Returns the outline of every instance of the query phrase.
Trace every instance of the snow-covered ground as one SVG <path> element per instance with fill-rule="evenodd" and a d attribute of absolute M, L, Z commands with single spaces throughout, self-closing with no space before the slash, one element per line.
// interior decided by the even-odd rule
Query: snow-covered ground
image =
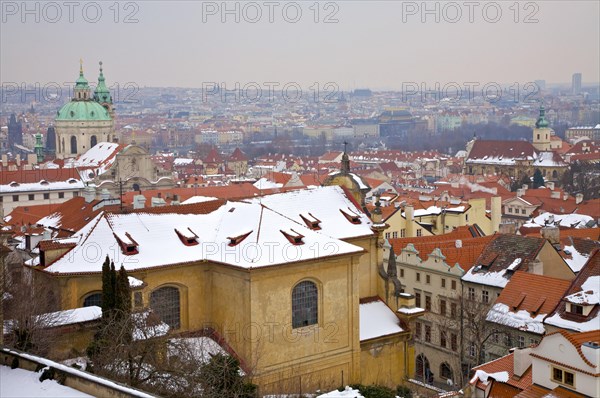
<path fill-rule="evenodd" d="M 42 382 L 38 381 L 42 373 L 33 372 L 22 369 L 12 369 L 6 366 L 0 365 L 0 396 L 4 398 L 10 398 L 25 397 L 29 398 L 40 397 L 64 398 L 77 397 L 94 397 L 86 394 L 72 388 L 64 386 L 53 380 L 46 380 Z"/>

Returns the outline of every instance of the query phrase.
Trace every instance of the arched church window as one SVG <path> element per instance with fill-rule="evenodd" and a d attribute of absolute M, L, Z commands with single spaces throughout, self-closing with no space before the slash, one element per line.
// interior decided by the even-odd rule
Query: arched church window
<path fill-rule="evenodd" d="M 90 148 L 94 147 L 97 143 L 97 137 L 94 135 L 92 135 L 90 141 Z"/>
<path fill-rule="evenodd" d="M 180 296 L 179 289 L 175 287 L 167 286 L 153 291 L 150 296 L 150 306 L 153 310 L 160 318 L 164 323 L 168 324 L 172 329 L 180 329 Z"/>
<path fill-rule="evenodd" d="M 311 281 L 302 281 L 293 288 L 292 295 L 292 327 L 297 328 L 312 325 L 318 323 L 318 289 L 316 284 Z"/>
<path fill-rule="evenodd" d="M 84 298 L 83 307 L 96 306 L 102 307 L 102 295 L 99 291 L 95 293 L 90 294 Z"/>
<path fill-rule="evenodd" d="M 77 139 L 75 136 L 71 136 L 70 142 L 71 150 L 71 154 L 77 154 Z"/>

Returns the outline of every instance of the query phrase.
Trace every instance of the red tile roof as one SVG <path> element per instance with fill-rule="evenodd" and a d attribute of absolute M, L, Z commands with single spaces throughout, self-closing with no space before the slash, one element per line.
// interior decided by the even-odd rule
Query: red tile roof
<path fill-rule="evenodd" d="M 244 153 L 238 148 L 236 148 L 229 158 L 229 161 L 233 162 L 242 161 L 247 161 L 248 159 Z"/>
<path fill-rule="evenodd" d="M 523 374 L 520 378 L 514 375 L 514 353 L 510 353 L 510 354 L 478 366 L 473 368 L 473 370 L 482 370 L 489 374 L 504 371 L 508 372 L 509 377 L 506 383 L 507 384 L 520 390 L 523 390 L 532 385 L 532 367 L 530 366 Z M 478 381 L 478 387 L 480 387 L 481 382 Z"/>
<path fill-rule="evenodd" d="M 0 185 L 10 184 L 11 182 L 24 183 L 37 183 L 43 180 L 50 182 L 61 181 L 66 181 L 72 178 L 80 180 L 80 177 L 77 170 L 73 168 L 59 168 L 55 169 L 42 169 L 28 170 L 10 171 L 2 170 L 0 173 Z"/>
<path fill-rule="evenodd" d="M 516 271 L 495 302 L 507 305 L 513 313 L 522 310 L 526 311 L 535 316 L 538 314 L 550 314 L 556 307 L 571 284 L 571 281 L 541 275 L 533 274 L 521 271 Z"/>
<path fill-rule="evenodd" d="M 504 159 L 523 158 L 528 156 L 532 158 L 536 151 L 532 144 L 526 141 L 511 141 L 489 140 L 476 140 L 468 156 L 467 161 L 471 159 L 483 159 L 486 157 L 501 157 Z"/>

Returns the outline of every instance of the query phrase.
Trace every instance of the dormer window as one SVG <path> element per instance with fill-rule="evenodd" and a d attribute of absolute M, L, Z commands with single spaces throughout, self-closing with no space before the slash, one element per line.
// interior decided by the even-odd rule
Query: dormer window
<path fill-rule="evenodd" d="M 73 178 L 70 178 L 68 181 L 69 184 L 72 184 L 77 183 L 77 180 Z"/>
<path fill-rule="evenodd" d="M 286 231 L 280 230 L 280 231 L 288 240 L 288 241 L 294 245 L 300 245 L 304 244 L 303 240 L 301 240 L 305 237 L 301 234 L 292 229 L 288 230 L 290 231 Z"/>
<path fill-rule="evenodd" d="M 41 180 L 40 183 L 40 184 L 45 186 L 50 184 L 49 183 L 49 182 L 45 180 Z"/>
<path fill-rule="evenodd" d="M 228 246 L 232 247 L 237 245 L 243 241 L 246 237 L 250 235 L 253 231 L 249 231 L 249 232 L 239 235 L 231 237 L 227 237 L 227 238 L 229 241 L 229 242 Z"/>
<path fill-rule="evenodd" d="M 114 234 L 122 250 L 125 255 L 133 255 L 139 253 L 138 248 L 138 243 L 133 239 L 129 233 L 120 233 L 115 232 Z"/>
<path fill-rule="evenodd" d="M 198 236 L 188 227 L 184 228 L 175 228 L 175 231 L 177 235 L 183 244 L 187 246 L 193 246 L 198 244 Z"/>
<path fill-rule="evenodd" d="M 299 215 L 308 227 L 309 228 L 313 230 L 319 230 L 321 229 L 320 225 L 321 221 L 315 217 L 310 213 L 304 213 Z"/>
<path fill-rule="evenodd" d="M 346 210 L 340 209 L 340 211 L 346 218 L 349 221 L 353 224 L 361 224 L 360 218 L 359 215 L 354 212 L 349 208 Z"/>
<path fill-rule="evenodd" d="M 12 181 L 9 185 L 12 187 L 18 187 L 19 185 L 19 183 L 13 181 L 13 183 Z"/>
<path fill-rule="evenodd" d="M 571 313 L 577 315 L 583 315 L 584 311 L 584 309 L 582 305 L 572 304 L 571 302 L 570 308 L 571 306 L 570 311 Z"/>

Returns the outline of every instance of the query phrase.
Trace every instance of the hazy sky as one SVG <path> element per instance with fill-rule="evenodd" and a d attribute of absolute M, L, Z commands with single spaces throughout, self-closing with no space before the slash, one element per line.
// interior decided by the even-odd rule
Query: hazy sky
<path fill-rule="evenodd" d="M 32 14 L 27 14 L 20 1 L 2 1 L 2 21 L 0 35 L 0 78 L 1 82 L 68 82 L 77 78 L 79 58 L 83 58 L 86 75 L 91 81 L 97 78 L 97 61 L 103 61 L 108 84 L 133 82 L 141 86 L 160 86 L 201 87 L 204 82 L 226 82 L 232 89 L 234 83 L 297 82 L 303 86 L 333 82 L 343 89 L 362 87 L 400 89 L 403 82 L 459 82 L 526 82 L 541 78 L 551 82 L 570 82 L 573 72 L 582 72 L 584 83 L 600 81 L 600 1 L 588 1 L 484 2 L 428 2 L 427 7 L 433 13 L 425 14 L 421 2 L 394 1 L 280 2 L 228 2 L 226 6 L 235 12 L 223 15 L 223 2 L 181 1 L 177 2 L 151 1 L 121 2 L 116 8 L 113 1 L 77 2 L 70 22 L 69 9 L 62 0 L 55 3 L 28 2 Z M 135 23 L 124 23 L 125 17 L 131 14 Z M 324 23 L 327 16 L 334 23 Z M 273 22 L 269 21 L 271 9 Z"/>

